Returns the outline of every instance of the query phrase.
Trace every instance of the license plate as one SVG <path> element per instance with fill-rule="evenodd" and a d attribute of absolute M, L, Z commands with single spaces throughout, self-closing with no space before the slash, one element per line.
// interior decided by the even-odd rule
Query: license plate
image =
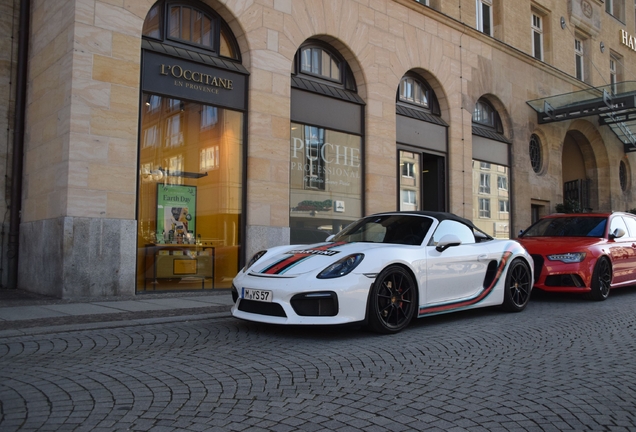
<path fill-rule="evenodd" d="M 272 302 L 272 291 L 255 289 L 246 288 L 242 288 L 242 298 L 248 300 L 258 301 L 263 302 Z"/>

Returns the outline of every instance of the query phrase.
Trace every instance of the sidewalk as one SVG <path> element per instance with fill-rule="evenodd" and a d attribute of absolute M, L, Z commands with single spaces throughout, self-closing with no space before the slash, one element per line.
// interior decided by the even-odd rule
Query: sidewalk
<path fill-rule="evenodd" d="M 66 300 L 44 296 L 20 290 L 0 289 L 0 337 L 45 333 L 56 331 L 79 330 L 108 326 L 130 325 L 131 320 L 140 324 L 171 320 L 185 320 L 228 317 L 232 302 L 230 290 L 153 293 L 146 293 L 128 297 L 99 298 Z"/>

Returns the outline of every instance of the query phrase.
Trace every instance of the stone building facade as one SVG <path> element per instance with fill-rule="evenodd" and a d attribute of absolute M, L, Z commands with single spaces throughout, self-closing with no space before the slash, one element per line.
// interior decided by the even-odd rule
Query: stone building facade
<path fill-rule="evenodd" d="M 0 0 L 1 17 L 0 112 L 8 133 L 0 139 L 7 182 L 1 211 L 20 204 L 17 248 L 8 244 L 8 234 L 2 237 L 2 268 L 17 267 L 15 281 L 2 272 L 2 285 L 60 297 L 129 295 L 155 289 L 225 289 L 235 272 L 258 250 L 331 232 L 361 215 L 396 209 L 443 210 L 471 219 L 492 235 L 512 238 L 539 217 L 556 211 L 557 205 L 571 203 L 586 211 L 628 210 L 636 207 L 633 144 L 594 113 L 558 118 L 544 106 L 560 110 L 569 103 L 597 103 L 605 88 L 612 97 L 629 94 L 636 64 L 634 4 L 627 0 L 428 0 L 180 0 L 29 0 L 28 46 L 18 45 L 19 9 L 26 0 Z M 15 150 L 13 111 L 17 105 L 14 79 L 19 49 L 27 50 L 23 172 L 19 203 L 11 202 L 12 160 Z M 12 231 L 5 215 L 3 233 Z"/>

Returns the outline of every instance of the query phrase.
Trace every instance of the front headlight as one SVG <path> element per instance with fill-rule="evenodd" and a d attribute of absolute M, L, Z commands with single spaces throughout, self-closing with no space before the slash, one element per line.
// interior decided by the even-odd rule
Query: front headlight
<path fill-rule="evenodd" d="M 564 263 L 578 263 L 583 261 L 587 254 L 583 252 L 573 252 L 571 253 L 566 253 L 549 255 L 547 256 L 548 260 L 553 261 L 560 261 Z"/>
<path fill-rule="evenodd" d="M 244 272 L 248 269 L 257 261 L 268 251 L 265 250 L 261 250 L 254 255 L 247 264 L 242 270 Z"/>
<path fill-rule="evenodd" d="M 360 253 L 347 256 L 343 258 L 331 265 L 326 268 L 318 274 L 317 278 L 322 279 L 337 278 L 348 274 L 360 264 L 364 257 L 364 254 Z"/>

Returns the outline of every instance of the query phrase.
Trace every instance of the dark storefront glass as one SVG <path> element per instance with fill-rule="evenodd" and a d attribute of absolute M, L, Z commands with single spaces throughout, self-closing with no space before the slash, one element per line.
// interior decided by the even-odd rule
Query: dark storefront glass
<path fill-rule="evenodd" d="M 356 135 L 333 131 L 328 129 L 296 123 L 291 124 L 291 165 L 290 218 L 291 244 L 321 242 L 330 234 L 335 233 L 362 215 L 361 200 L 362 186 L 361 137 Z"/>

